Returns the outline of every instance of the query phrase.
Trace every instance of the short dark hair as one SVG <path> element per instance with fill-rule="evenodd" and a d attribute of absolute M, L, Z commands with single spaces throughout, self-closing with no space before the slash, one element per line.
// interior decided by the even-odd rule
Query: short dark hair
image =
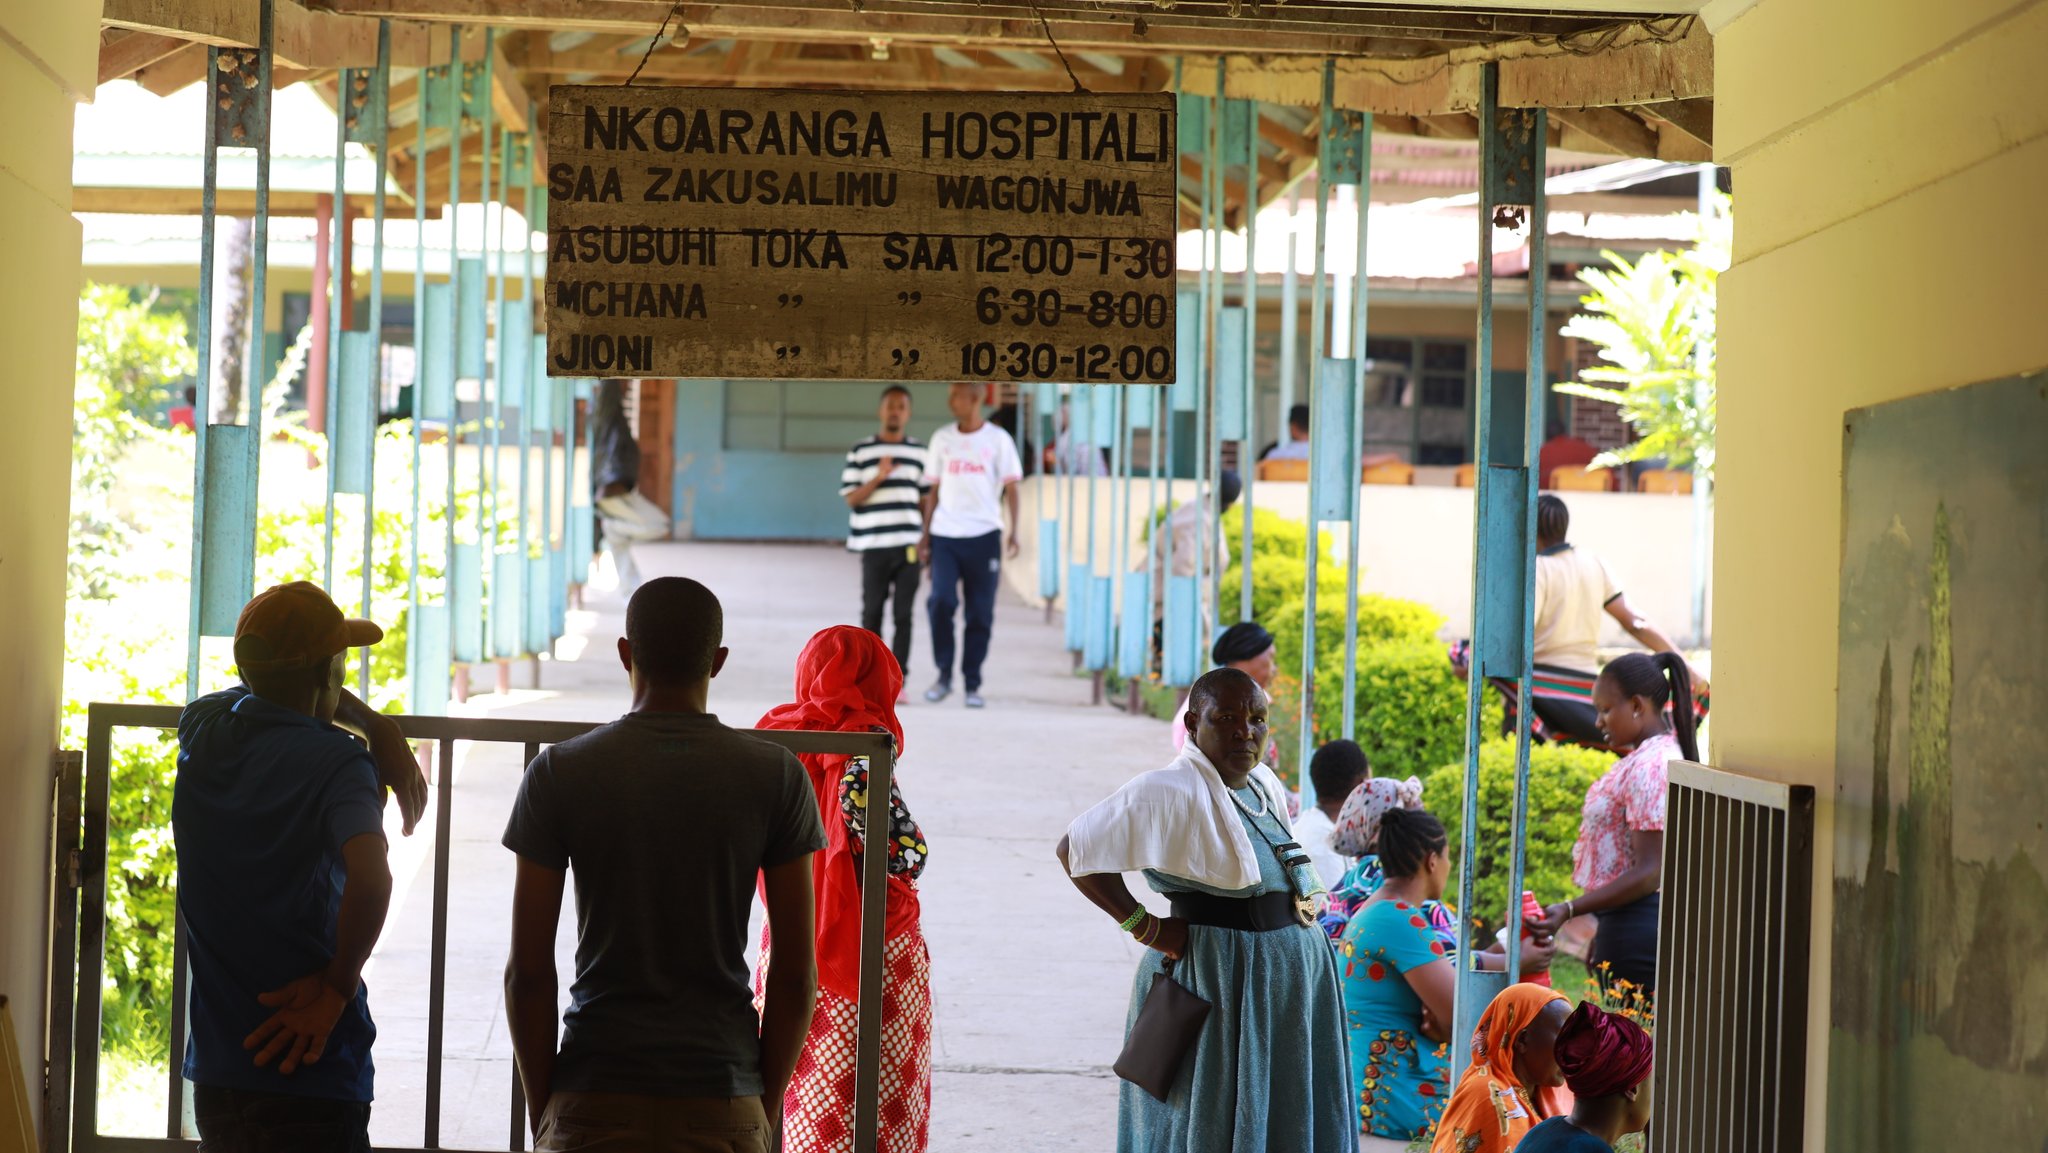
<path fill-rule="evenodd" d="M 682 684 L 709 677 L 722 642 L 723 614 L 719 600 L 705 585 L 685 577 L 661 577 L 643 583 L 630 598 L 626 615 L 626 632 L 636 672 L 645 680 L 659 684 Z"/>
<path fill-rule="evenodd" d="M 881 400 L 886 400 L 890 395 L 901 394 L 907 400 L 913 399 L 910 389 L 902 384 L 892 384 L 884 389 L 880 395 Z"/>
<path fill-rule="evenodd" d="M 1390 808 L 1382 815 L 1377 846 L 1377 853 L 1385 876 L 1391 878 L 1409 878 L 1418 874 L 1431 854 L 1446 851 L 1448 843 L 1446 830 L 1438 818 L 1423 809 Z"/>
<path fill-rule="evenodd" d="M 1568 508 L 1562 499 L 1553 494 L 1543 493 L 1537 498 L 1537 532 L 1539 539 L 1557 542 L 1566 541 L 1569 529 L 1570 517 Z"/>
<path fill-rule="evenodd" d="M 1242 493 L 1242 479 L 1235 469 L 1224 468 L 1219 474 L 1217 483 L 1220 508 L 1227 509 L 1236 503 Z"/>
<path fill-rule="evenodd" d="M 1188 708 L 1189 716 L 1198 722 L 1203 712 L 1212 704 L 1219 693 L 1227 689 L 1249 687 L 1256 693 L 1262 692 L 1254 679 L 1242 670 L 1230 667 L 1225 667 L 1212 670 L 1198 678 L 1190 689 Z"/>
<path fill-rule="evenodd" d="M 1310 426 L 1310 407 L 1306 404 L 1295 404 L 1289 409 L 1288 422 L 1290 426 L 1306 429 Z"/>
<path fill-rule="evenodd" d="M 1370 768 L 1366 752 L 1355 741 L 1340 739 L 1328 742 L 1316 750 L 1310 761 L 1310 776 L 1319 802 L 1346 797 L 1369 775 Z"/>

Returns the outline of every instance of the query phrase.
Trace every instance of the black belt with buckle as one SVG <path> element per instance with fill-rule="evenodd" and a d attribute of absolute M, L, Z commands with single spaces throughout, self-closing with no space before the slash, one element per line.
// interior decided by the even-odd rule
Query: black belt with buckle
<path fill-rule="evenodd" d="M 1242 931 L 1264 932 L 1301 926 L 1293 896 L 1288 893 L 1269 893 L 1243 898 L 1229 898 L 1194 892 L 1165 893 L 1171 903 L 1171 915 L 1191 924 Z"/>

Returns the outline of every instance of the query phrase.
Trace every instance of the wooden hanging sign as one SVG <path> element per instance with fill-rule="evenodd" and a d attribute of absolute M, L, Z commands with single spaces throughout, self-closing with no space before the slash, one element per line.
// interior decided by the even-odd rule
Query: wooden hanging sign
<path fill-rule="evenodd" d="M 1176 108 L 1172 94 L 891 93 L 574 86 L 549 89 L 546 317 L 549 376 L 926 380 L 973 379 L 1162 384 L 1175 379 Z"/>

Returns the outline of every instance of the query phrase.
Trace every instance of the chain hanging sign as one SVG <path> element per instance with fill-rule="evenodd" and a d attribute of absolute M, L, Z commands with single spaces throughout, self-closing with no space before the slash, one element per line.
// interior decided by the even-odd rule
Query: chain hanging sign
<path fill-rule="evenodd" d="M 1176 157 L 1173 95 L 893 93 L 558 86 L 550 89 L 546 299 L 548 375 L 876 380 L 1004 379 L 1165 385 L 1175 379 Z"/>

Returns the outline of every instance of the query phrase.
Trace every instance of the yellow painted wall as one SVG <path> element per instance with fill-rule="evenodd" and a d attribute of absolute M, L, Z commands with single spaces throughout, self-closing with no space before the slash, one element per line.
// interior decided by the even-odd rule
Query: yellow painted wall
<path fill-rule="evenodd" d="M 1819 799 L 1808 1080 L 1808 1149 L 1824 1150 L 1831 923 L 1835 711 L 1843 416 L 1850 409 L 2048 366 L 2048 321 L 2039 286 L 2048 246 L 2039 215 L 2048 178 L 2048 97 L 2040 85 L 2048 51 L 2048 1 L 2034 0 L 1761 0 L 1716 31 L 1716 158 L 1733 167 L 1737 209 L 1736 264 L 1722 280 L 1713 759 L 1731 770 L 1816 786 Z M 2015 588 L 2011 596 L 2041 598 L 2048 590 Z"/>
<path fill-rule="evenodd" d="M 0 992 L 9 998 L 23 1062 L 38 1069 L 43 1053 L 48 885 L 46 858 L 52 761 L 57 742 L 62 669 L 71 402 L 81 233 L 70 213 L 72 125 L 76 100 L 90 95 L 96 82 L 100 0 L 68 0 L 64 3 L 12 3 L 0 8 L 0 107 L 7 108 L 7 129 L 0 133 L 0 251 L 7 252 L 11 274 L 0 278 L 0 348 L 6 349 L 5 419 L 0 426 L 0 586 L 0 721 Z M 30 1085 L 31 1108 L 40 1114 L 40 1085 Z"/>

